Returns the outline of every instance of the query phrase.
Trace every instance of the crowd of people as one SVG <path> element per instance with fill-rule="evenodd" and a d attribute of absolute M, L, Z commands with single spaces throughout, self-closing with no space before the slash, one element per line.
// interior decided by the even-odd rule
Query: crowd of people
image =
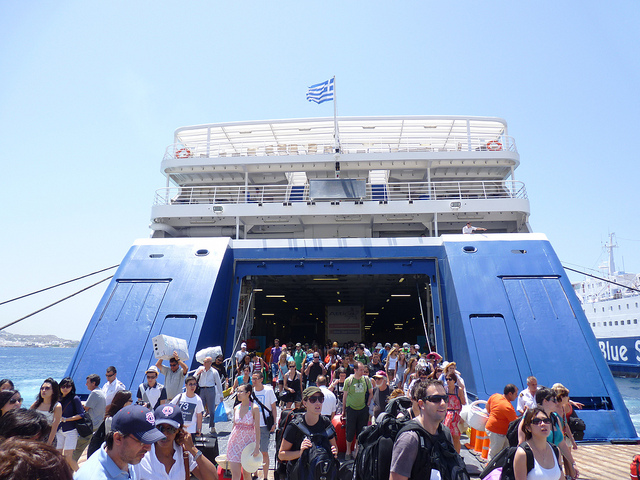
<path fill-rule="evenodd" d="M 261 457 L 262 475 L 266 479 L 270 468 L 269 446 L 282 412 L 303 411 L 299 421 L 287 426 L 276 449 L 279 462 L 293 462 L 309 447 L 309 435 L 325 432 L 331 453 L 337 456 L 336 434 L 332 421 L 335 415 L 345 428 L 346 444 L 345 461 L 356 455 L 358 435 L 384 411 L 391 398 L 406 397 L 412 401 L 411 414 L 424 430 L 448 443 L 460 454 L 461 410 L 468 401 L 464 380 L 455 362 L 445 362 L 438 352 L 422 350 L 418 344 L 366 344 L 358 343 L 285 346 L 277 340 L 262 353 L 248 351 L 244 342 L 232 358 L 233 365 L 226 369 L 223 355 L 205 358 L 202 366 L 191 372 L 175 351 L 167 367 L 162 360 L 149 367 L 134 396 L 117 377 L 116 366 L 107 366 L 104 385 L 98 373 L 87 376 L 88 399 L 81 401 L 77 395 L 74 380 L 67 377 L 58 382 L 51 378 L 44 379 L 35 402 L 27 409 L 21 408 L 23 399 L 10 380 L 0 380 L 0 460 L 17 448 L 34 449 L 33 441 L 42 446 L 41 456 L 63 458 L 49 462 L 60 478 L 86 478 L 112 478 L 119 471 L 138 479 L 155 478 L 182 479 L 187 471 L 200 480 L 217 479 L 215 465 L 195 447 L 195 437 L 203 435 L 203 422 L 208 419 L 209 435 L 216 436 L 215 411 L 226 394 L 234 395 L 233 425 L 226 452 L 233 480 L 250 477 L 253 472 L 243 471 L 242 452 L 248 447 L 252 457 Z M 571 479 L 579 474 L 570 451 L 578 447 L 567 424 L 572 408 L 582 406 L 570 401 L 567 388 L 557 383 L 552 389 L 538 386 L 535 377 L 527 378 L 527 388 L 520 393 L 513 383 L 489 398 L 487 406 L 489 417 L 486 428 L 490 441 L 490 458 L 508 446 L 507 431 L 510 423 L 519 418 L 518 442 L 531 444 L 536 462 L 544 469 L 563 469 Z M 408 478 L 416 455 L 418 435 L 409 433 L 394 443 L 390 479 Z M 557 446 L 562 456 L 552 465 L 541 434 L 547 434 L 549 443 Z M 89 424 L 91 434 L 79 435 L 79 424 Z M 88 460 L 79 467 L 77 463 L 86 448 Z M 516 469 L 527 467 L 517 455 Z"/>

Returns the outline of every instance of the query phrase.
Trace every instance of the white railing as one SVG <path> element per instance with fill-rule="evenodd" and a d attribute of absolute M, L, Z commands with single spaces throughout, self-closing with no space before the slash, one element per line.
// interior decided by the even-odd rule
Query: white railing
<path fill-rule="evenodd" d="M 516 153 L 516 146 L 513 137 L 503 135 L 498 137 L 476 136 L 465 136 L 433 137 L 421 138 L 411 142 L 399 143 L 373 139 L 367 143 L 349 143 L 341 142 L 339 149 L 341 154 L 374 153 L 425 152 L 483 151 L 492 152 L 508 151 Z M 332 154 L 336 152 L 333 143 L 285 144 L 277 144 L 265 142 L 227 143 L 194 142 L 170 144 L 165 151 L 164 160 L 175 159 L 228 157 L 306 155 Z"/>
<path fill-rule="evenodd" d="M 527 193 L 524 183 L 519 181 L 462 181 L 458 182 L 416 182 L 390 183 L 374 185 L 366 184 L 366 195 L 361 201 L 410 201 L 488 199 L 527 199 Z M 154 205 L 224 204 L 275 203 L 290 203 L 320 201 L 309 197 L 309 184 L 297 186 L 287 185 L 235 186 L 166 187 L 156 190 Z M 325 198 L 325 202 L 331 202 Z"/>

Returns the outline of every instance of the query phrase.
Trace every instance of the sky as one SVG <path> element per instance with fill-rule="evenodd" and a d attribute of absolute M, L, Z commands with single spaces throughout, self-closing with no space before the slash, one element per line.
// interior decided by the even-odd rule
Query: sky
<path fill-rule="evenodd" d="M 522 160 L 514 178 L 526 184 L 531 209 L 530 224 L 534 232 L 546 233 L 564 266 L 595 270 L 604 259 L 602 246 L 612 231 L 617 234 L 616 262 L 628 272 L 640 272 L 640 227 L 637 219 L 640 113 L 640 8 L 636 1 L 585 2 L 441 1 L 328 1 L 317 3 L 294 1 L 73 1 L 57 2 L 4 0 L 0 7 L 0 160 L 4 173 L 0 244 L 0 302 L 120 263 L 135 239 L 149 237 L 150 212 L 155 191 L 166 184 L 159 165 L 177 127 L 204 123 L 332 116 L 332 102 L 317 105 L 304 100 L 307 87 L 336 75 L 339 115 L 455 115 L 496 116 L 506 119 Z M 80 339 L 108 283 L 104 283 L 7 329 L 11 333 L 54 334 L 67 339 Z M 54 290 L 0 306 L 0 327 L 110 275 L 105 272 Z M 573 282 L 583 277 L 571 274 Z"/>

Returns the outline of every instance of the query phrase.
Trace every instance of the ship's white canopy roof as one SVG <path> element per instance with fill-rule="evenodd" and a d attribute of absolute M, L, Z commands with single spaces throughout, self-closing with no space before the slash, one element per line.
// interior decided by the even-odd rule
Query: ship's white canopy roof
<path fill-rule="evenodd" d="M 507 134 L 506 120 L 495 117 L 441 116 L 392 116 L 390 117 L 337 117 L 340 143 L 354 144 L 381 143 L 404 145 L 425 143 L 445 145 L 449 141 L 458 141 L 465 136 L 484 137 L 488 140 Z M 263 144 L 329 144 L 333 142 L 334 134 L 334 118 L 321 118 L 238 122 L 198 125 L 178 128 L 175 133 L 175 142 L 187 144 L 207 143 L 212 144 L 225 144 L 232 148 L 241 145 L 245 147 L 250 143 Z"/>

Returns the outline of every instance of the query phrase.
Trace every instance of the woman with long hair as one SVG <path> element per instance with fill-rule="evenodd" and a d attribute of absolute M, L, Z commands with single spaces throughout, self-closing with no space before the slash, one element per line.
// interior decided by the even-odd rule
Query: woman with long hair
<path fill-rule="evenodd" d="M 455 373 L 448 373 L 445 377 L 446 385 L 445 390 L 448 396 L 447 409 L 447 413 L 443 424 L 450 429 L 454 446 L 457 452 L 460 453 L 461 444 L 460 441 L 460 437 L 461 433 L 459 428 L 460 414 L 462 406 L 466 404 L 466 401 L 464 393 L 464 386 L 458 384 L 458 378 Z"/>
<path fill-rule="evenodd" d="M 85 413 L 82 403 L 76 393 L 75 385 L 73 381 L 70 377 L 64 377 L 59 384 L 61 394 L 60 401 L 62 408 L 61 422 L 56 433 L 56 447 L 63 455 L 65 459 L 74 472 L 78 470 L 78 463 L 71 457 L 76 446 L 78 438 L 78 432 L 76 428 L 77 421 L 82 419 Z"/>
<path fill-rule="evenodd" d="M 402 387 L 408 397 L 409 388 L 410 384 L 414 380 L 418 361 L 417 358 L 410 358 L 406 369 L 404 374 L 404 378 L 402 383 Z"/>
<path fill-rule="evenodd" d="M 166 478 L 184 480 L 187 476 L 187 472 L 198 480 L 217 480 L 216 468 L 213 463 L 202 454 L 194 445 L 191 435 L 186 431 L 180 407 L 173 404 L 164 404 L 157 407 L 154 412 L 156 428 L 162 432 L 166 438 L 153 444 L 150 451 L 146 453 L 141 462 L 133 467 L 139 480 L 153 480 Z M 187 459 L 184 458 L 183 454 L 187 454 Z"/>
<path fill-rule="evenodd" d="M 30 408 L 41 412 L 45 417 L 52 428 L 46 443 L 51 446 L 56 437 L 56 433 L 62 417 L 62 406 L 59 401 L 60 392 L 58 383 L 54 379 L 50 378 L 45 379 L 41 386 L 35 401 Z"/>
<path fill-rule="evenodd" d="M 17 409 L 21 407 L 23 399 L 18 391 L 12 389 L 8 390 L 4 390 L 0 391 L 0 417 L 2 416 L 10 410 Z"/>
<path fill-rule="evenodd" d="M 252 402 L 251 395 L 253 389 L 251 384 L 245 384 L 238 387 L 237 392 L 240 402 L 234 409 L 233 418 L 233 427 L 227 445 L 227 457 L 232 475 L 232 480 L 240 480 L 241 476 L 245 479 L 251 478 L 251 473 L 242 470 L 241 457 L 244 448 L 251 443 L 255 441 L 255 447 L 252 456 L 258 456 L 263 457 L 260 453 L 260 414 L 259 407 Z"/>
<path fill-rule="evenodd" d="M 296 408 L 299 408 L 302 397 L 302 374 L 297 370 L 295 361 L 290 361 L 288 364 L 288 372 L 284 377 L 283 392 L 285 392 L 283 397 L 286 402 L 286 407 L 288 410 L 295 401 Z"/>
<path fill-rule="evenodd" d="M 105 413 L 105 417 L 103 421 L 95 432 L 90 442 L 87 452 L 87 458 L 91 456 L 94 452 L 100 448 L 106 436 L 111 430 L 111 423 L 114 415 L 124 407 L 132 404 L 132 395 L 130 391 L 126 390 L 116 392 L 112 401 L 107 407 Z"/>
<path fill-rule="evenodd" d="M 514 459 L 514 472 L 516 480 L 559 480 L 563 477 L 555 451 L 547 441 L 548 436 L 551 430 L 551 425 L 552 421 L 543 407 L 538 406 L 534 408 L 527 410 L 521 423 L 521 428 L 524 433 L 526 442 L 533 452 L 534 458 L 534 468 L 530 471 L 527 470 L 527 455 L 522 445 L 517 449 Z"/>

